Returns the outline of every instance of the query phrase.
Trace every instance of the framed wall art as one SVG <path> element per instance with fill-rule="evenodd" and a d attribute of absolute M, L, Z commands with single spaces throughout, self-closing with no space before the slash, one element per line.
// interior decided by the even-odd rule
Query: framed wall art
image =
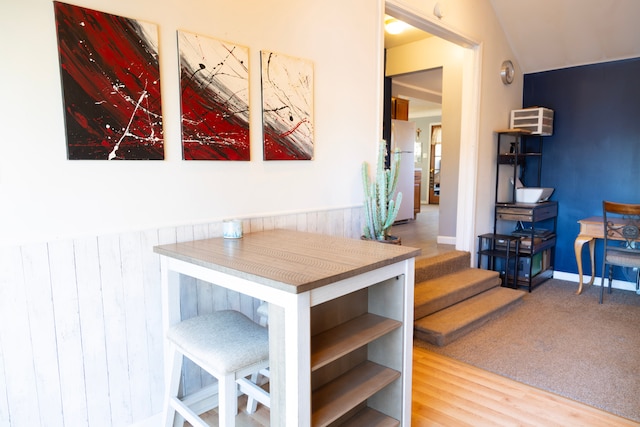
<path fill-rule="evenodd" d="M 178 31 L 178 38 L 180 69 L 181 111 L 183 160 L 250 160 L 249 105 L 249 48 L 183 31 Z"/>
<path fill-rule="evenodd" d="M 308 60 L 296 58 L 271 52 L 261 51 L 261 60 L 262 108 L 263 132 L 263 160 L 312 160 L 314 155 L 313 110 L 313 63 Z"/>
<path fill-rule="evenodd" d="M 158 33 L 156 25 L 55 1 L 54 4 L 62 85 L 68 160 L 164 160 L 163 126 L 161 107 L 159 66 L 158 57 Z"/>

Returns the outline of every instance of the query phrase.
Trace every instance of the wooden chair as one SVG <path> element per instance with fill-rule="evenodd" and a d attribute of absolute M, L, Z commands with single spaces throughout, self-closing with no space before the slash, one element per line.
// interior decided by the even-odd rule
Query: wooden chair
<path fill-rule="evenodd" d="M 171 376 L 166 380 L 165 399 L 165 415 L 164 426 L 168 427 L 172 426 L 177 412 L 194 426 L 207 427 L 207 425 L 185 402 L 189 396 L 178 397 L 183 357 L 187 357 L 218 380 L 218 402 L 219 426 L 229 427 L 234 425 L 237 412 L 238 386 L 242 392 L 268 406 L 270 405 L 269 394 L 246 377 L 267 367 L 269 362 L 269 342 L 267 329 L 257 324 L 241 313 L 233 310 L 223 310 L 185 320 L 169 328 L 167 335 L 170 347 Z"/>
<path fill-rule="evenodd" d="M 640 204 L 627 204 L 603 201 L 604 243 L 604 247 L 601 285 L 599 303 L 602 305 L 606 272 L 608 267 L 608 292 L 611 293 L 613 265 L 638 269 L 636 276 L 636 292 L 638 292 L 640 280 Z"/>

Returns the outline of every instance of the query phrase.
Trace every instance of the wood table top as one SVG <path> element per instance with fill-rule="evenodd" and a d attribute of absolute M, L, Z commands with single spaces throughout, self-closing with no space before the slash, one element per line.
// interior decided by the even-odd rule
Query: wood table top
<path fill-rule="evenodd" d="M 215 238 L 156 246 L 154 252 L 166 256 L 294 293 L 301 293 L 382 267 L 420 255 L 421 249 L 398 245 L 281 229 L 246 234 L 240 239 Z"/>

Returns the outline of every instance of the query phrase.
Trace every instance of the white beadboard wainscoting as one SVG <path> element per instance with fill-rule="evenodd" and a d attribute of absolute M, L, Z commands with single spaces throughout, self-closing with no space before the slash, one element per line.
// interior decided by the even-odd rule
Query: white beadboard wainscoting
<path fill-rule="evenodd" d="M 125 426 L 142 423 L 161 412 L 163 396 L 163 343 L 161 317 L 160 257 L 151 250 L 156 245 L 222 236 L 222 221 L 213 223 L 141 231 L 121 234 L 0 248 L 0 427 L 80 427 Z M 281 228 L 354 238 L 361 235 L 362 207 L 348 208 L 242 220 L 245 233 Z M 186 318 L 225 308 L 237 309 L 257 320 L 256 311 L 259 301 L 207 283 L 184 277 L 182 287 L 182 317 Z M 184 384 L 187 391 L 212 383 L 213 379 L 192 364 L 185 363 Z"/>

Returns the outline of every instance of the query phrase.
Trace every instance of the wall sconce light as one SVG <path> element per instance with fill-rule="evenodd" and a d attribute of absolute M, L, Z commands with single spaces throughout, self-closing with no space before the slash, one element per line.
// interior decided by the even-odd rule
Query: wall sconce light
<path fill-rule="evenodd" d="M 385 23 L 385 31 L 390 34 L 396 35 L 401 33 L 406 29 L 410 26 L 409 25 L 402 21 L 398 20 L 394 18 L 390 18 L 392 19 L 388 19 Z"/>

